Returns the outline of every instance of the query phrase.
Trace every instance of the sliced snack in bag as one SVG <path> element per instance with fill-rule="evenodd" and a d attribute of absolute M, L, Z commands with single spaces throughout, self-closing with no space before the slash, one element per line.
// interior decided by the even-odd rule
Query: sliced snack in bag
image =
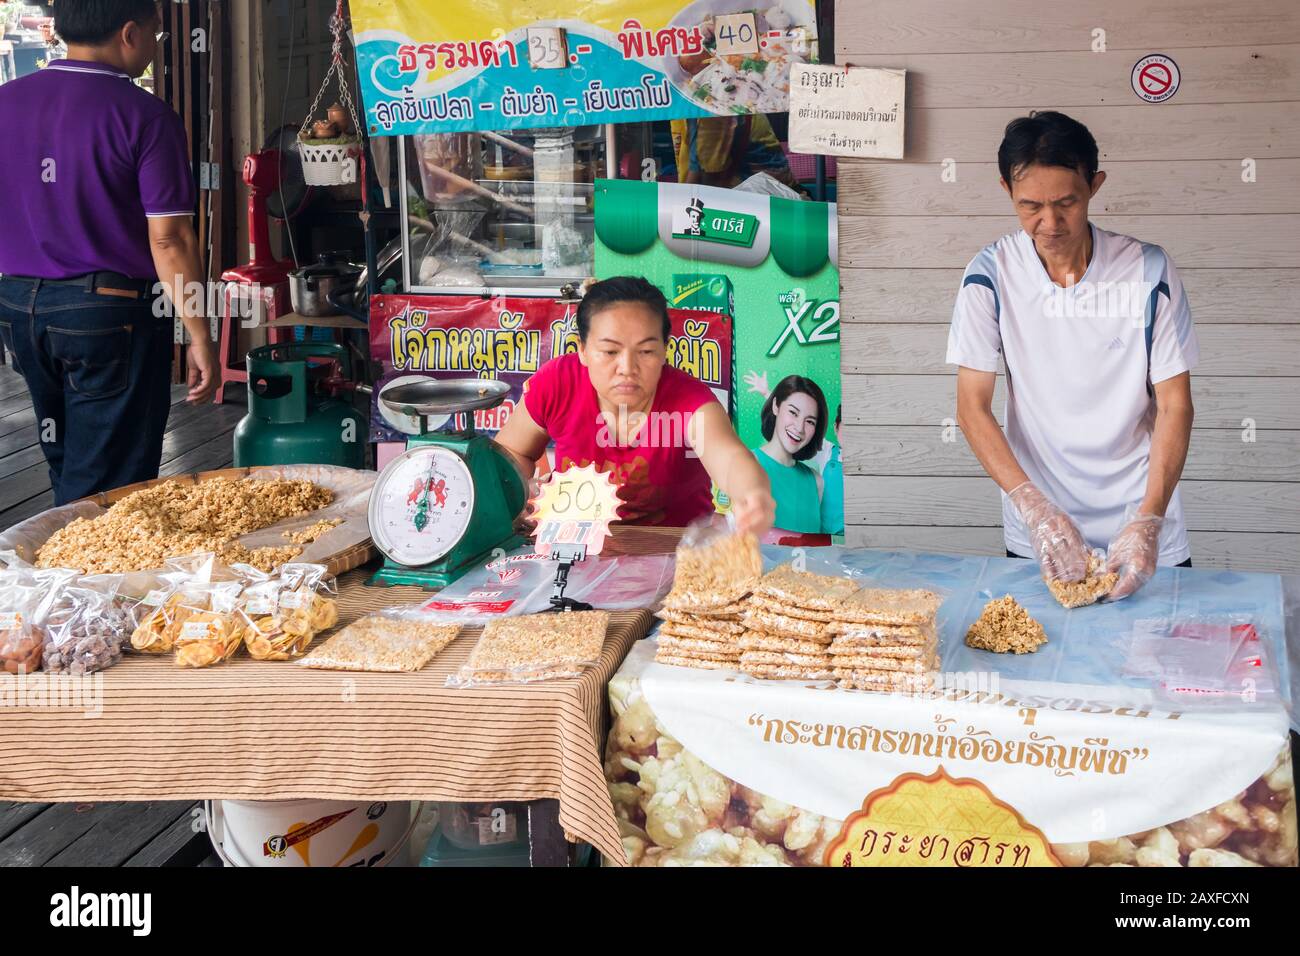
<path fill-rule="evenodd" d="M 178 666 L 200 668 L 222 663 L 234 655 L 243 641 L 249 624 L 247 616 L 239 609 L 238 601 L 243 585 L 236 581 L 212 583 L 192 590 L 181 608 L 189 612 L 175 628 L 173 642 L 175 653 L 175 662 Z"/>
<path fill-rule="evenodd" d="M 349 624 L 296 663 L 309 668 L 388 672 L 411 672 L 420 670 L 459 635 L 459 624 L 442 624 L 405 617 L 399 618 L 380 613 L 368 615 Z"/>
<path fill-rule="evenodd" d="M 506 683 L 514 683 L 579 676 L 585 667 L 594 666 L 599 660 L 610 618 L 609 612 L 601 611 L 580 611 L 529 615 L 489 622 L 466 662 L 458 673 L 448 677 L 447 686 L 467 687 Z"/>
<path fill-rule="evenodd" d="M 302 657 L 316 635 L 337 624 L 336 586 L 323 565 L 303 564 L 286 564 L 277 578 L 260 574 L 253 568 L 247 568 L 246 577 L 253 581 L 245 589 L 241 606 L 249 621 L 244 637 L 251 658 L 258 660 L 288 660 Z"/>
<path fill-rule="evenodd" d="M 159 575 L 159 587 L 152 589 L 141 598 L 136 614 L 138 621 L 130 637 L 130 644 L 133 649 L 142 653 L 163 654 L 171 652 L 180 627 L 191 612 L 188 608 L 185 589 L 190 578 L 186 572 L 174 571 Z"/>

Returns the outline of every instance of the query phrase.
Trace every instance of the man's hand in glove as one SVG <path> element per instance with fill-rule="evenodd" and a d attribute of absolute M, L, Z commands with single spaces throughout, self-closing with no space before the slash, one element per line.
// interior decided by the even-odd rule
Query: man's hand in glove
<path fill-rule="evenodd" d="M 1028 528 L 1031 545 L 1038 560 L 1045 580 L 1069 583 L 1081 581 L 1086 577 L 1089 553 L 1089 548 L 1079 529 L 1069 516 L 1044 495 L 1032 482 L 1025 482 L 1011 491 L 1008 495 Z"/>
<path fill-rule="evenodd" d="M 1116 584 L 1106 596 L 1107 601 L 1119 600 L 1132 594 L 1145 584 L 1155 573 L 1159 551 L 1159 538 L 1164 518 L 1158 515 L 1137 513 L 1133 515 L 1110 542 L 1107 555 L 1107 569 L 1120 575 Z"/>

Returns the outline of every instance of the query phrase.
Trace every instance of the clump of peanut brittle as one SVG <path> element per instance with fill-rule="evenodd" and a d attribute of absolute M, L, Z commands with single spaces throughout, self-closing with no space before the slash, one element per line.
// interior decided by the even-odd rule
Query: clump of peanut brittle
<path fill-rule="evenodd" d="M 1047 585 L 1052 594 L 1063 607 L 1069 609 L 1094 604 L 1107 594 L 1115 585 L 1118 579 L 1118 573 L 1105 571 L 1105 560 L 1100 554 L 1091 554 L 1089 560 L 1086 575 L 1082 581 L 1072 582 L 1048 581 Z"/>
<path fill-rule="evenodd" d="M 965 642 L 969 647 L 1000 653 L 1032 653 L 1048 641 L 1044 629 L 1010 594 L 987 602 L 979 618 L 968 629 Z"/>

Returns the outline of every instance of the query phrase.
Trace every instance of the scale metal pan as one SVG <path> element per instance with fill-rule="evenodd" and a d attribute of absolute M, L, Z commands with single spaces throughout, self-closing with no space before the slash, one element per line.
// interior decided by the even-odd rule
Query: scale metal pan
<path fill-rule="evenodd" d="M 389 408 L 401 414 L 422 416 L 445 415 L 494 407 L 502 402 L 510 392 L 510 386 L 506 382 L 480 379 L 454 379 L 440 380 L 428 379 L 420 382 L 409 382 L 385 388 L 380 394 L 380 401 Z"/>

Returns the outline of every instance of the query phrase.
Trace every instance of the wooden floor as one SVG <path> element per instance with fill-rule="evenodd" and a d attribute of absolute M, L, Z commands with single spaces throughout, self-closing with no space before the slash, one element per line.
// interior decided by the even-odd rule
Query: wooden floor
<path fill-rule="evenodd" d="M 0 866 L 65 866 L 104 867 L 195 866 L 210 862 L 214 856 L 203 825 L 202 804 L 169 801 L 117 803 L 0 803 Z"/>
<path fill-rule="evenodd" d="M 201 827 L 196 828 L 195 802 L 135 802 L 91 804 L 0 803 L 0 866 L 193 866 L 212 859 L 210 845 Z M 0 531 L 54 505 L 48 470 L 38 443 L 36 423 L 25 381 L 8 365 L 0 366 Z M 228 389 L 230 404 L 190 406 L 185 403 L 186 386 L 174 386 L 160 472 L 164 476 L 222 468 L 233 464 L 232 438 L 234 428 L 245 413 L 243 394 L 237 386 Z"/>

